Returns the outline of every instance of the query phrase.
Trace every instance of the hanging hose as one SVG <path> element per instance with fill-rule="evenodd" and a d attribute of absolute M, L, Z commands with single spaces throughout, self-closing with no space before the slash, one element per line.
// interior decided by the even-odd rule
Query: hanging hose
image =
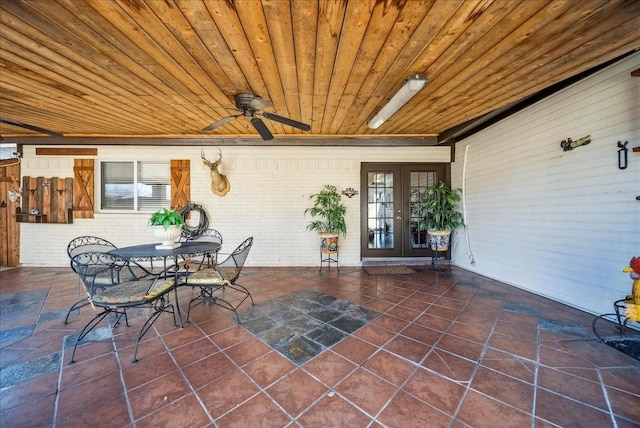
<path fill-rule="evenodd" d="M 463 213 L 463 217 L 466 223 L 467 218 L 466 199 L 466 174 L 467 160 L 468 152 L 470 145 L 467 145 L 465 148 L 462 177 L 462 184 L 463 188 L 462 195 Z M 475 260 L 471 250 L 470 243 L 468 225 L 465 228 L 465 233 L 469 259 L 472 266 L 475 266 Z"/>
<path fill-rule="evenodd" d="M 187 240 L 196 239 L 207 231 L 209 224 L 207 215 L 202 206 L 193 202 L 189 202 L 180 212 L 184 223 L 182 229 L 181 238 Z M 199 222 L 197 226 L 191 226 L 187 224 L 186 217 L 192 211 L 197 211 L 199 214 Z"/>

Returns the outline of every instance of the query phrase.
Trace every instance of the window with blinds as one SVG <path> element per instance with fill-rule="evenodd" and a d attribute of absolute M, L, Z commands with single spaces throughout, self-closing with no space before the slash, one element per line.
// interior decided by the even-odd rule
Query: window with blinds
<path fill-rule="evenodd" d="M 131 162 L 101 162 L 101 210 L 139 211 L 154 211 L 163 207 L 170 207 L 171 203 L 170 162 L 166 161 L 135 161 Z"/>

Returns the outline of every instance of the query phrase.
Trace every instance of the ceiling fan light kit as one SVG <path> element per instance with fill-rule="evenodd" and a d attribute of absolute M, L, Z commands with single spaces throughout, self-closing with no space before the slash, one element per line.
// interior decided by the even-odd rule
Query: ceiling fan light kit
<path fill-rule="evenodd" d="M 263 121 L 257 115 L 258 111 L 268 107 L 273 106 L 271 102 L 264 100 L 260 97 L 253 94 L 242 93 L 235 96 L 235 101 L 236 109 L 242 112 L 240 114 L 232 115 L 221 119 L 203 128 L 204 131 L 213 130 L 237 118 L 242 117 L 248 118 L 263 140 L 270 140 L 274 138 L 272 134 Z M 285 117 L 271 113 L 265 112 L 260 115 L 274 121 L 278 122 L 306 131 L 311 129 L 310 125 Z"/>
<path fill-rule="evenodd" d="M 376 129 L 382 125 L 387 120 L 403 106 L 418 92 L 423 88 L 428 81 L 424 75 L 420 74 L 416 74 L 408 77 L 403 85 L 384 106 L 368 123 L 368 127 L 372 129 Z"/>

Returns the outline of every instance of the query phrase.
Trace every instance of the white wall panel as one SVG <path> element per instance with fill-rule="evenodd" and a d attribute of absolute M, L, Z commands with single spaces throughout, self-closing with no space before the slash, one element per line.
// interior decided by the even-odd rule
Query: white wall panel
<path fill-rule="evenodd" d="M 452 166 L 452 182 L 455 187 L 464 188 L 467 229 L 454 234 L 453 264 L 552 298 L 593 313 L 611 312 L 612 302 L 631 292 L 631 280 L 622 271 L 632 256 L 640 256 L 640 203 L 634 199 L 640 192 L 640 153 L 631 153 L 631 148 L 640 146 L 640 78 L 630 76 L 630 72 L 640 67 L 640 54 L 636 54 L 579 82 L 456 144 L 456 158 Z M 591 134 L 592 143 L 565 153 L 559 143 L 567 137 L 577 139 Z M 629 141 L 629 165 L 624 171 L 618 168 L 617 141 Z M 469 247 L 475 264 L 471 263 Z"/>

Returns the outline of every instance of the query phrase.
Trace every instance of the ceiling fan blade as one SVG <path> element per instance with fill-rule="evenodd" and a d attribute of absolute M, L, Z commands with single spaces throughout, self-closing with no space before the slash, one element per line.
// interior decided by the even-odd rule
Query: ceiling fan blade
<path fill-rule="evenodd" d="M 264 112 L 263 115 L 269 119 L 300 129 L 304 131 L 308 131 L 311 129 L 310 125 L 300 122 L 296 121 L 292 119 L 277 115 L 272 113 Z"/>
<path fill-rule="evenodd" d="M 204 128 L 202 130 L 207 131 L 212 130 L 225 124 L 241 116 L 242 115 L 232 115 L 219 120 L 211 124 Z"/>
<path fill-rule="evenodd" d="M 47 134 L 54 137 L 62 137 L 62 134 L 42 128 L 35 126 L 8 119 L 9 118 L 0 117 L 0 123 L 5 123 L 10 125 L 19 127 L 37 132 Z"/>
<path fill-rule="evenodd" d="M 251 120 L 251 122 L 262 138 L 264 140 L 269 140 L 273 139 L 273 135 L 272 134 L 261 119 L 254 117 Z"/>

